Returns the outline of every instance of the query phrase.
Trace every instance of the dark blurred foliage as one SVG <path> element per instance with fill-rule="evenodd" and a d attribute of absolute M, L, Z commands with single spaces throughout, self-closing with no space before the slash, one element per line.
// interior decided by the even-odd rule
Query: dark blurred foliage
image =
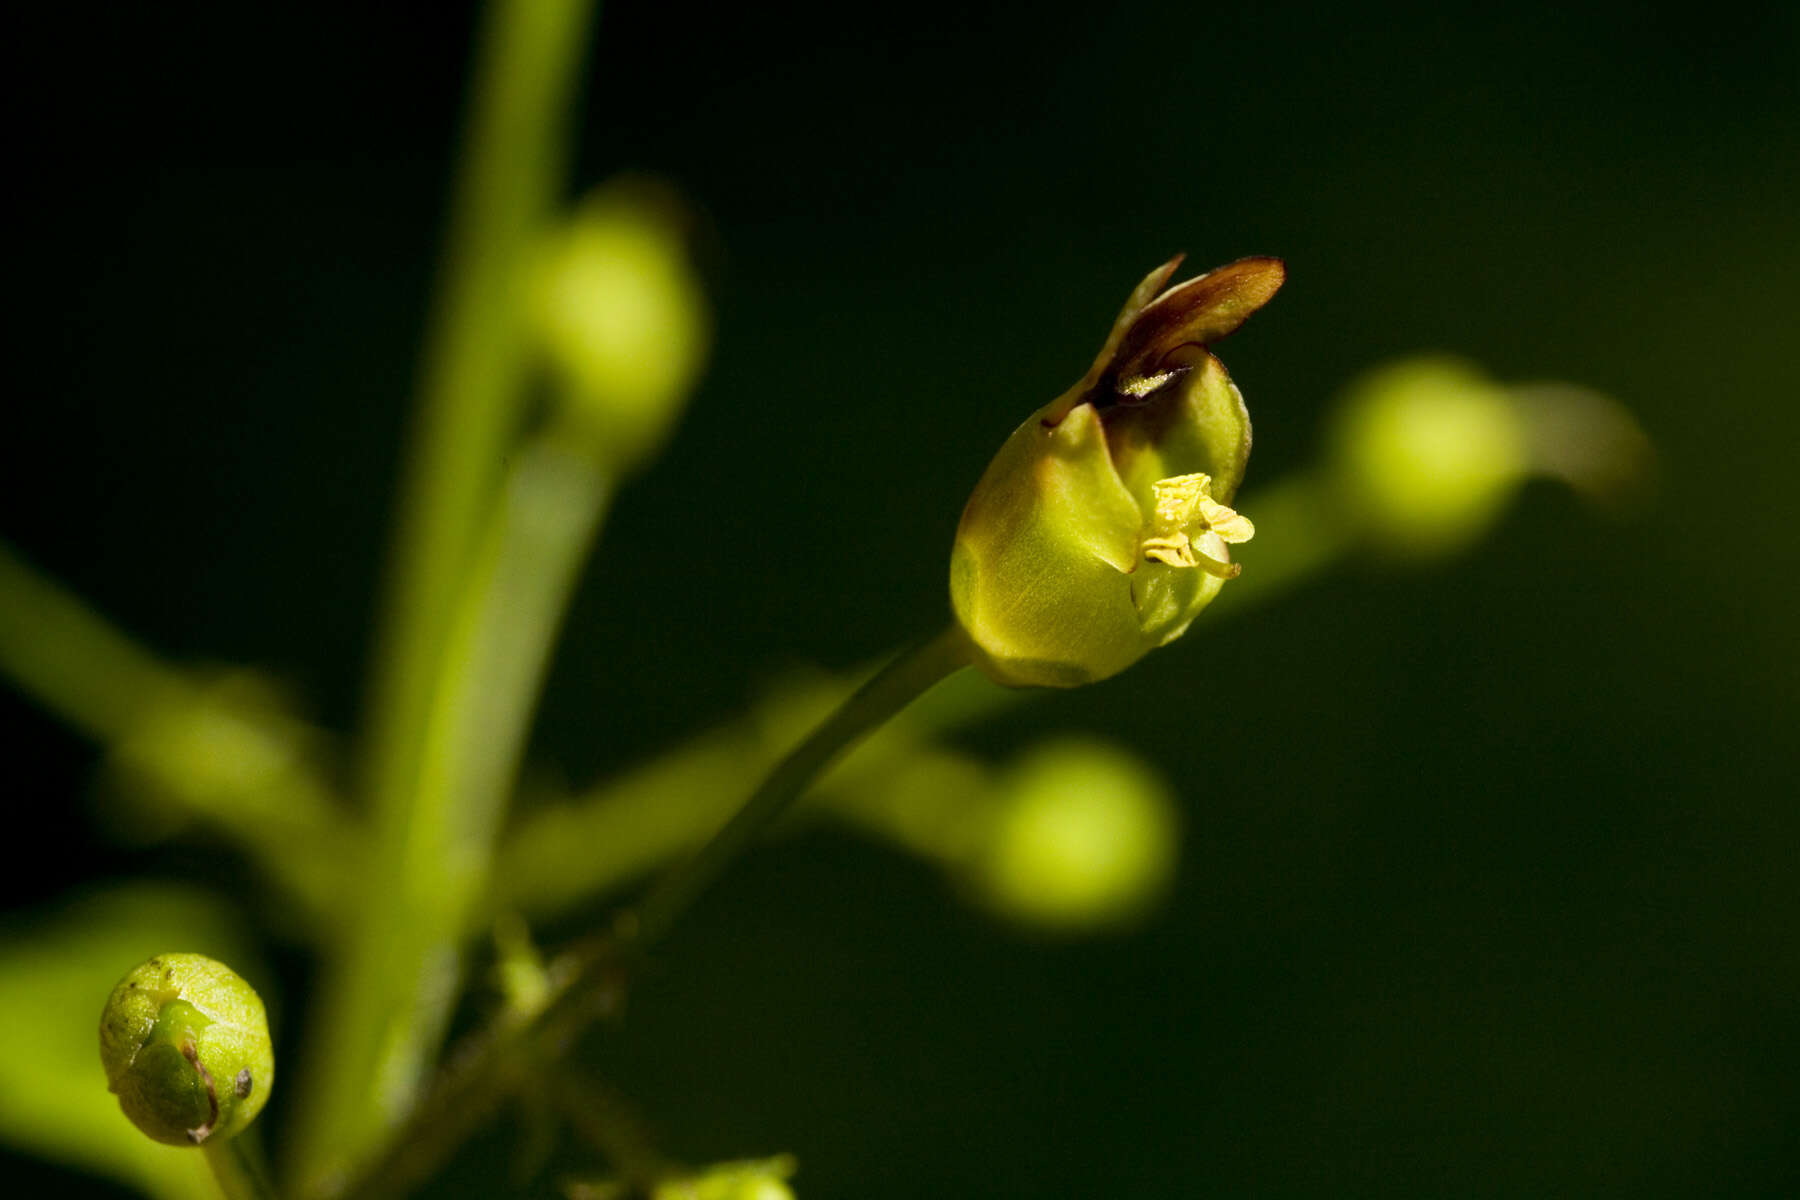
<path fill-rule="evenodd" d="M 728 714 L 784 663 L 852 664 L 940 620 L 948 540 L 966 491 L 1010 427 L 1082 370 L 1129 285 L 1174 249 L 1200 268 L 1251 252 L 1286 256 L 1290 286 L 1224 353 L 1258 424 L 1246 493 L 1313 457 L 1332 394 L 1361 367 L 1418 349 L 1462 352 L 1507 379 L 1565 377 L 1611 392 L 1637 411 L 1663 455 L 1660 492 L 1635 520 L 1607 523 L 1555 488 L 1534 488 L 1491 540 L 1441 569 L 1354 572 L 1209 627 L 1108 684 L 1042 700 L 968 736 L 1000 753 L 1047 729 L 1095 729 L 1137 745 L 1181 782 L 1190 831 L 1179 895 L 1140 935 L 1089 943 L 1035 945 L 968 913 L 930 875 L 879 850 L 820 835 L 746 863 L 671 945 L 621 1031 L 596 1035 L 586 1051 L 639 1101 L 673 1153 L 698 1158 L 794 1150 L 803 1197 L 1419 1194 L 1793 1195 L 1800 1173 L 1789 1106 L 1800 1067 L 1800 814 L 1796 320 L 1800 294 L 1800 19 L 1786 2 L 1693 8 L 1242 5 L 696 6 L 620 1 L 602 13 L 577 164 L 583 186 L 630 166 L 669 176 L 703 214 L 720 331 L 714 363 L 669 454 L 622 498 L 574 611 L 534 750 L 578 782 Z M 0 466 L 4 536 L 151 645 L 179 659 L 268 665 L 332 728 L 353 723 L 472 34 L 467 4 L 33 6 L 12 19 L 15 346 Z M 10 691 L 0 693 L 14 809 L 47 831 L 7 842 L 5 901 L 25 905 L 104 873 L 230 874 L 195 851 L 123 849 L 91 820 L 92 751 Z M 501 1135 L 476 1144 L 441 1194 L 489 1195 L 511 1168 Z M 5 1159 L 27 1190 L 74 1190 L 39 1165 Z"/>

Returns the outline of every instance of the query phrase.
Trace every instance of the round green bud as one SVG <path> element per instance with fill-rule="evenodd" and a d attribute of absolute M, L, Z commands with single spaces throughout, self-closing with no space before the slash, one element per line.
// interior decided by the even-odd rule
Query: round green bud
<path fill-rule="evenodd" d="M 782 1155 L 769 1159 L 718 1163 L 693 1173 L 683 1172 L 656 1182 L 649 1190 L 650 1200 L 794 1200 L 794 1194 L 785 1181 L 796 1169 L 791 1156 Z M 589 1193 L 596 1200 L 623 1200 L 626 1195 L 637 1196 L 639 1192 L 622 1184 Z"/>
<path fill-rule="evenodd" d="M 561 384 L 562 411 L 620 471 L 640 465 L 660 446 L 683 406 L 705 356 L 709 335 L 707 310 L 672 195 L 646 180 L 611 183 L 593 192 L 568 223 L 544 242 L 532 280 L 532 326 L 550 368 Z"/>
<path fill-rule="evenodd" d="M 1351 386 L 1336 423 L 1333 455 L 1339 501 L 1347 517 L 1382 551 L 1411 558 L 1443 554 L 1457 550 L 1483 534 L 1529 471 L 1527 431 L 1519 409 L 1507 390 L 1455 358 L 1424 358 L 1397 363 L 1373 371 Z"/>
<path fill-rule="evenodd" d="M 794 1200 L 794 1193 L 784 1180 L 770 1176 L 753 1176 L 705 1178 L 698 1181 L 683 1180 L 667 1185 L 658 1186 L 653 1194 L 655 1200 Z"/>
<path fill-rule="evenodd" d="M 194 1146 L 213 1138 L 229 1138 L 245 1128 L 265 1104 L 273 1079 L 273 1050 L 263 1004 L 252 987 L 225 965 L 196 953 L 170 953 L 151 958 L 130 972 L 112 991 L 100 1021 L 100 1050 L 110 1089 L 118 1096 L 121 1109 L 141 1131 L 159 1143 Z"/>
<path fill-rule="evenodd" d="M 1080 382 L 1030 417 L 1004 444 L 973 491 L 957 531 L 951 562 L 951 597 L 957 620 L 975 648 L 977 665 L 998 682 L 1012 686 L 1074 686 L 1115 675 L 1148 651 L 1179 636 L 1238 569 L 1227 546 L 1253 536 L 1251 522 L 1227 507 L 1245 469 L 1252 435 L 1241 395 L 1208 345 L 1234 330 L 1281 287 L 1285 269 L 1276 258 L 1247 258 L 1163 291 L 1180 258 L 1149 274 L 1129 299 L 1096 360 Z"/>
<path fill-rule="evenodd" d="M 999 788 L 1005 797 L 986 848 L 974 864 L 970 880 L 983 902 L 1000 914 L 1041 928 L 1079 932 L 1124 923 L 1144 912 L 1166 889 L 1176 868 L 1180 826 L 1179 810 L 1165 782 L 1135 755 L 1098 742 L 1070 740 L 1040 746 L 1008 771 Z"/>

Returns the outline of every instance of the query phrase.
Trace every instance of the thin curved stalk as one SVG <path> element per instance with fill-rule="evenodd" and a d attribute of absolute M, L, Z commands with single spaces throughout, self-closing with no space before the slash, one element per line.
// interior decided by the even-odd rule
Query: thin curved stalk
<path fill-rule="evenodd" d="M 848 698 L 819 728 L 784 758 L 730 820 L 693 857 L 678 865 L 660 880 L 637 907 L 622 916 L 616 931 L 639 954 L 661 940 L 677 920 L 728 864 L 771 825 L 825 768 L 851 747 L 936 684 L 970 662 L 967 644 L 962 632 L 954 627 L 894 659 Z"/>
<path fill-rule="evenodd" d="M 217 1183 L 226 1200 L 278 1200 L 278 1195 L 269 1179 L 257 1153 L 249 1145 L 249 1135 L 243 1134 L 222 1141 L 214 1140 L 202 1145 L 202 1151 Z"/>

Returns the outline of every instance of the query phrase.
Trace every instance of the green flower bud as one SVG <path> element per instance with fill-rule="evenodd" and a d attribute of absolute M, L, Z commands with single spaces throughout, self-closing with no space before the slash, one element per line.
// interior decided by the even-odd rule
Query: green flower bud
<path fill-rule="evenodd" d="M 656 1181 L 647 1186 L 620 1181 L 574 1182 L 565 1189 L 571 1200 L 622 1200 L 647 1195 L 650 1200 L 794 1200 L 794 1193 L 785 1181 L 795 1172 L 796 1164 L 790 1156 L 783 1155 L 769 1159 L 720 1163 L 692 1172 L 682 1171 Z"/>
<path fill-rule="evenodd" d="M 1237 570 L 1226 545 L 1250 539 L 1252 524 L 1227 507 L 1243 475 L 1252 437 L 1242 396 L 1207 346 L 1236 329 L 1282 285 L 1285 267 L 1275 258 L 1247 258 L 1163 291 L 1180 257 L 1151 272 L 1132 294 L 1095 361 L 1081 381 L 1028 419 L 1004 444 L 969 498 L 956 537 L 951 564 L 951 595 L 956 618 L 976 649 L 976 662 L 993 680 L 1011 686 L 1074 686 L 1111 676 L 1181 633 Z"/>
<path fill-rule="evenodd" d="M 248 983 L 221 963 L 198 954 L 172 953 L 151 958 L 128 974 L 112 991 L 99 1024 L 101 1055 L 110 1088 L 133 1123 L 152 1140 L 173 1145 L 197 1145 L 211 1138 L 229 1138 L 245 1128 L 263 1107 L 273 1080 L 273 1051 L 262 1001 Z"/>
<path fill-rule="evenodd" d="M 587 198 L 569 223 L 546 241 L 533 280 L 533 327 L 560 386 L 564 411 L 619 470 L 638 467 L 658 449 L 683 406 L 704 359 L 709 338 L 706 306 L 672 196 L 648 181 L 634 180 L 606 184 Z"/>
<path fill-rule="evenodd" d="M 1070 932 L 1092 930 L 1126 923 L 1142 914 L 1164 893 L 1175 871 L 1180 829 L 1179 810 L 1166 784 L 1134 754 L 1100 743 L 1074 739 L 1040 746 L 1008 771 L 999 788 L 1005 798 L 983 850 L 971 866 L 969 880 L 982 900 L 996 912 L 1039 928 Z"/>
<path fill-rule="evenodd" d="M 793 1191 L 783 1179 L 771 1175 L 741 1172 L 711 1174 L 691 1179 L 683 1179 L 657 1185 L 651 1193 L 653 1200 L 795 1200 Z"/>
<path fill-rule="evenodd" d="M 1396 363 L 1372 371 L 1350 387 L 1335 427 L 1333 445 L 1339 504 L 1379 550 L 1398 556 L 1417 558 L 1454 552 L 1483 534 L 1528 473 L 1527 427 L 1509 392 L 1467 364 L 1448 358 L 1423 358 Z"/>

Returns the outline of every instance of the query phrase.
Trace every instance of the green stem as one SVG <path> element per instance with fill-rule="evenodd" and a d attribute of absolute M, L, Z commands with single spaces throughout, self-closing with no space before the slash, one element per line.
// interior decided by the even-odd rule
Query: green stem
<path fill-rule="evenodd" d="M 960 630 L 953 627 L 897 657 L 865 683 L 816 730 L 780 762 L 734 816 L 692 857 L 665 874 L 636 908 L 622 915 L 617 931 L 639 954 L 661 940 L 679 917 L 739 854 L 781 816 L 812 780 L 842 754 L 937 683 L 969 663 L 968 645 Z"/>
<path fill-rule="evenodd" d="M 765 702 L 756 713 L 700 737 L 566 803 L 541 805 L 519 820 L 496 857 L 489 903 L 471 913 L 471 931 L 489 926 L 497 914 L 515 912 L 529 920 L 552 918 L 591 898 L 628 887 L 695 850 L 735 812 L 743 779 L 770 770 L 795 739 L 785 701 Z M 923 699 L 818 778 L 815 788 L 820 810 L 862 821 L 854 810 L 932 772 L 954 772 L 971 762 L 918 736 L 913 718 Z M 826 712 L 854 689 L 834 679 L 805 688 L 791 707 Z M 969 672 L 952 677 L 930 693 L 931 702 L 979 673 Z"/>
<path fill-rule="evenodd" d="M 278 1195 L 269 1179 L 258 1156 L 249 1146 L 250 1134 L 242 1134 L 228 1139 L 209 1141 L 202 1146 L 202 1151 L 216 1181 L 227 1200 L 278 1200 Z"/>
<path fill-rule="evenodd" d="M 338 869 L 350 839 L 344 812 L 304 752 L 314 732 L 279 713 L 234 697 L 229 688 L 165 663 L 0 542 L 0 673 L 61 719 L 102 745 L 134 786 L 119 790 L 124 801 L 145 803 L 158 821 L 167 821 L 166 808 L 203 821 L 226 834 L 317 923 L 330 919 L 343 879 Z"/>
<path fill-rule="evenodd" d="M 149 712 L 173 699 L 185 699 L 190 693 L 179 673 L 170 669 L 92 611 L 83 601 L 34 569 L 0 541 L 0 672 L 12 678 L 22 689 L 63 720 L 99 742 L 108 744 L 132 733 Z"/>
<path fill-rule="evenodd" d="M 613 939 L 596 939 L 561 956 L 548 972 L 549 988 L 541 1008 L 478 1035 L 452 1058 L 432 1092 L 388 1143 L 382 1156 L 366 1164 L 339 1200 L 366 1200 L 403 1195 L 430 1177 L 466 1138 L 514 1091 L 542 1074 L 535 1066 L 564 1046 L 587 1022 L 617 1006 L 630 966 L 659 941 L 732 860 L 768 829 L 832 762 L 923 693 L 969 663 L 967 644 L 960 630 L 953 628 L 903 653 L 874 675 L 775 767 L 742 807 L 696 855 L 672 869 L 647 895 L 642 905 L 615 921 Z"/>
<path fill-rule="evenodd" d="M 496 834 L 518 773 L 525 741 L 557 631 L 612 492 L 609 479 L 581 441 L 545 433 L 518 450 L 481 546 L 445 649 L 440 680 L 427 726 L 415 807 L 389 950 L 405 957 L 398 965 L 454 982 L 460 978 L 463 945 L 472 910 L 488 890 Z M 390 1059 L 421 1075 L 441 1043 L 458 989 L 450 987 L 418 988 L 411 996 L 410 1020 L 396 1025 L 387 1047 Z"/>
<path fill-rule="evenodd" d="M 603 1154 L 623 1181 L 643 1194 L 652 1194 L 657 1180 L 671 1172 L 671 1164 L 655 1149 L 641 1120 L 626 1101 L 615 1089 L 564 1072 L 550 1084 L 551 1098 L 571 1128 Z"/>
<path fill-rule="evenodd" d="M 420 848 L 449 856 L 450 891 L 442 900 L 443 936 L 452 947 L 460 941 L 471 908 L 488 888 L 494 840 L 515 780 L 554 640 L 613 492 L 611 480 L 584 442 L 551 434 L 537 436 L 517 453 L 457 623 L 427 740 L 421 809 L 443 815 L 447 828 Z"/>
<path fill-rule="evenodd" d="M 429 719 L 408 849 L 387 908 L 391 1010 L 383 1050 L 385 1075 L 418 1077 L 435 1055 L 452 1013 L 472 911 L 488 891 L 496 833 L 517 775 L 529 726 L 558 628 L 613 489 L 584 442 L 547 432 L 518 450 L 482 542 L 445 648 L 441 678 Z M 438 982 L 405 991 L 408 980 Z"/>
<path fill-rule="evenodd" d="M 359 867 L 364 882 L 326 985 L 310 1079 L 294 1144 L 308 1183 L 325 1189 L 411 1108 L 424 1061 L 412 1025 L 425 998 L 453 985 L 456 964 L 443 956 L 434 922 L 415 923 L 466 863 L 428 852 L 428 845 L 461 820 L 446 808 L 464 795 L 456 783 L 426 786 L 435 731 L 451 703 L 442 690 L 481 548 L 481 528 L 496 503 L 505 450 L 521 416 L 528 363 L 521 292 L 527 261 L 553 213 L 564 175 L 564 127 L 594 4 L 589 0 L 496 0 L 486 15 L 462 168 L 456 184 L 442 281 L 422 363 L 419 420 L 404 488 L 371 707 L 363 783 L 375 829 L 370 855 Z"/>

